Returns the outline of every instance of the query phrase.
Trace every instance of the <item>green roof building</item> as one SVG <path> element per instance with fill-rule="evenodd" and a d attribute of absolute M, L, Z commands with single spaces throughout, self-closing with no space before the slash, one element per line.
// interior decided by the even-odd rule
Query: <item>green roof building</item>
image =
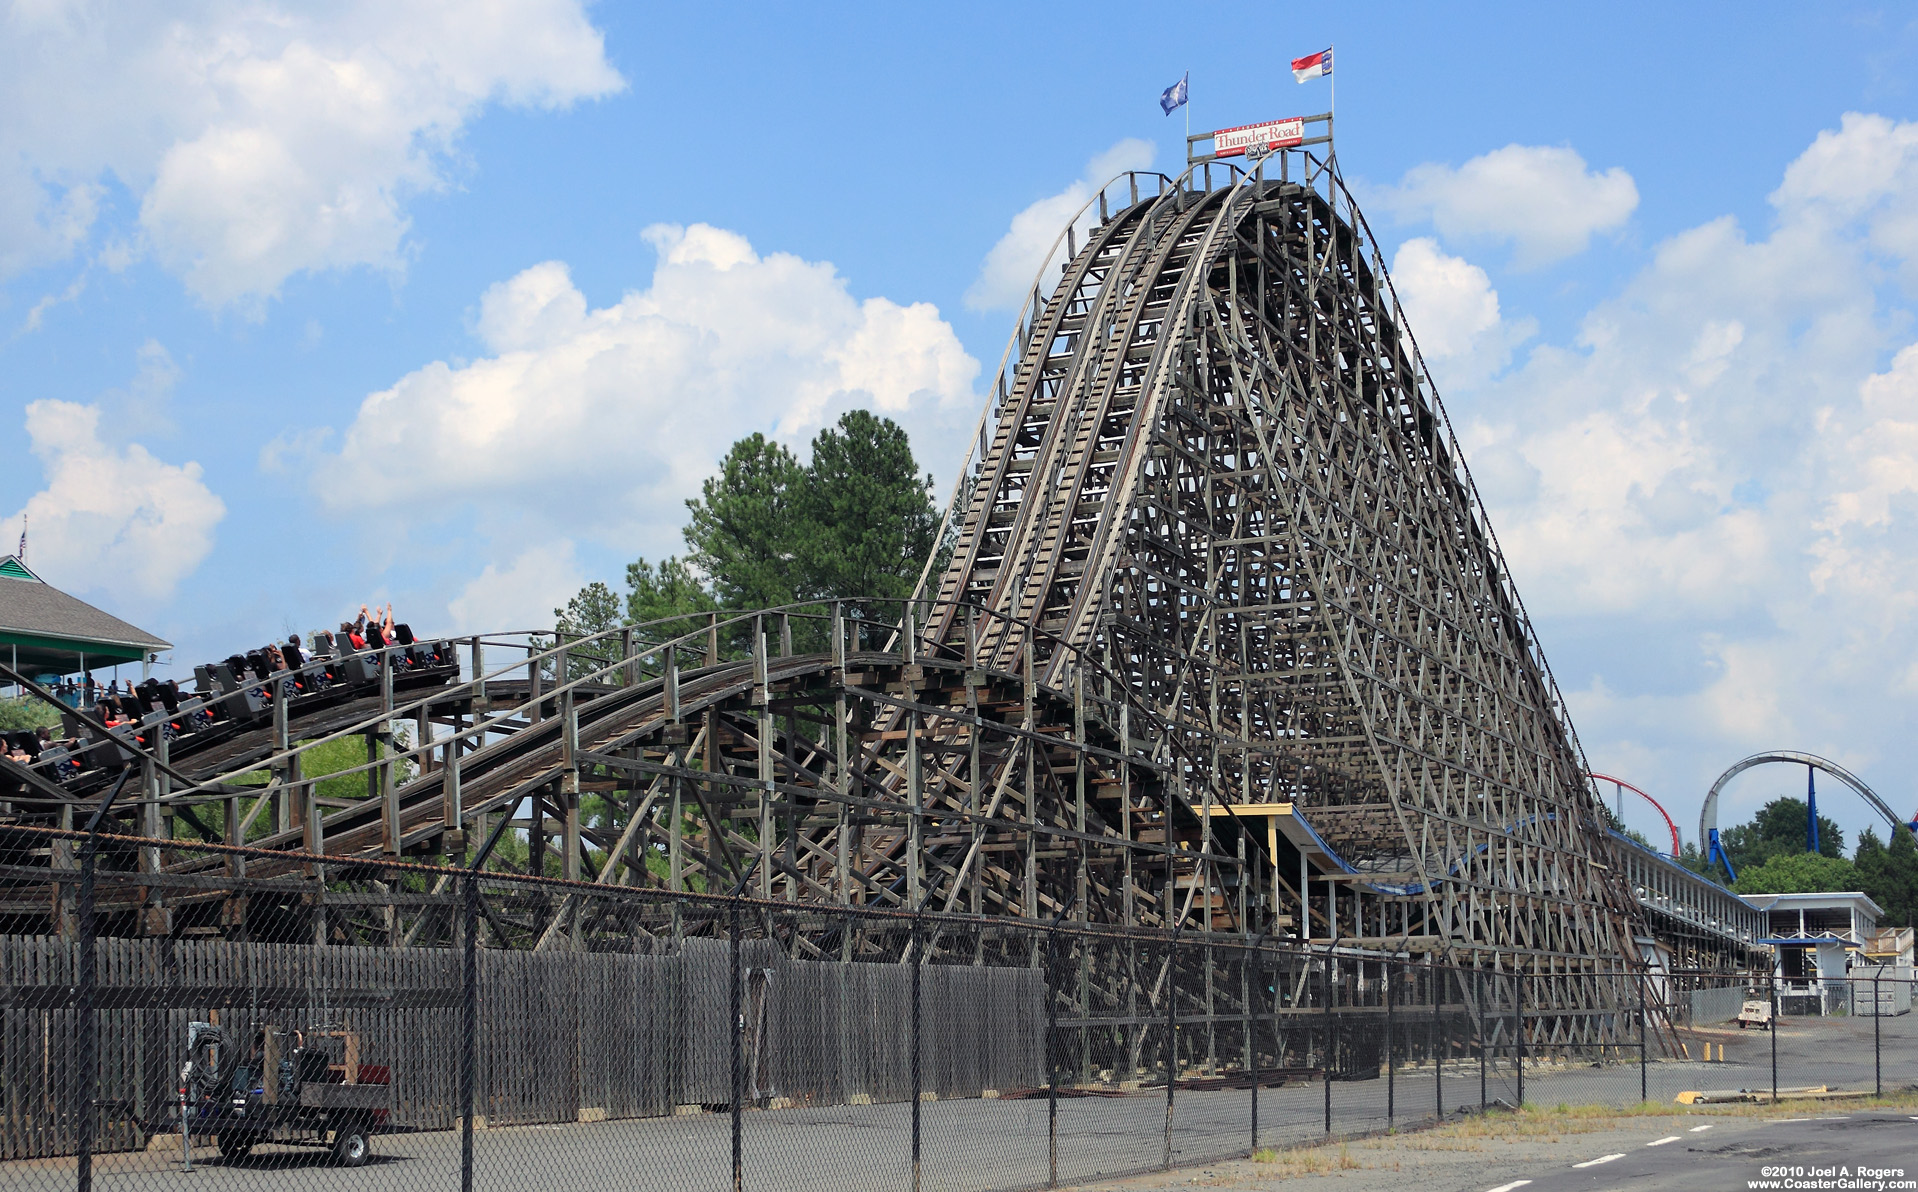
<path fill-rule="evenodd" d="M 0 557 L 0 658 L 19 673 L 32 677 L 47 675 L 72 675 L 121 663 L 146 662 L 152 654 L 171 648 L 172 644 L 46 584 L 15 555 Z"/>

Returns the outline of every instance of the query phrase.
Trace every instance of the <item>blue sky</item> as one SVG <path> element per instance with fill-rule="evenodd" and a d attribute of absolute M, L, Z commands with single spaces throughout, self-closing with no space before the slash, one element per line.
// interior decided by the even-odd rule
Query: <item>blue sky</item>
<path fill-rule="evenodd" d="M 733 437 L 758 429 L 800 442 L 847 404 L 899 416 L 944 484 L 997 361 L 1038 244 L 1106 169 L 1178 162 L 1182 117 L 1160 114 L 1157 93 L 1189 68 L 1195 130 L 1321 109 L 1326 84 L 1294 85 L 1285 60 L 1337 42 L 1340 162 L 1377 231 L 1593 763 L 1662 795 L 1691 836 L 1701 791 L 1732 760 L 1763 747 L 1813 749 L 1850 764 L 1902 810 L 1918 805 L 1911 783 L 1918 572 L 1918 354 L 1912 312 L 1918 277 L 1918 22 L 1899 5 L 1380 5 L 1347 14 L 1268 5 L 656 6 L 501 0 L 454 15 L 426 5 L 66 4 L 36 0 L 0 21 L 0 538 L 33 512 L 31 560 L 50 579 L 178 643 L 178 665 L 337 619 L 364 599 L 390 599 L 419 628 L 527 628 L 577 584 L 677 549 L 682 502 Z M 1804 780 L 1785 769 L 1748 774 L 1731 792 L 1727 821 Z M 1835 792 L 1827 808 L 1853 830 L 1868 818 Z"/>

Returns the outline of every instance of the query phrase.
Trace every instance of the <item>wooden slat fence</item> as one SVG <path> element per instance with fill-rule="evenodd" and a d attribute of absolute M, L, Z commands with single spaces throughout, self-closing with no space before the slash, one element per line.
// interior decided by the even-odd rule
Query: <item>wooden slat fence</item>
<path fill-rule="evenodd" d="M 362 1062 L 391 1067 L 396 1127 L 432 1130 L 457 1126 L 460 960 L 457 952 L 197 941 L 105 939 L 98 941 L 99 1150 L 139 1148 L 150 1133 L 177 1130 L 172 1108 L 188 1022 L 216 1018 L 236 1033 L 255 1021 L 297 1029 L 348 1028 L 362 1035 Z M 664 1115 L 682 1106 L 730 1103 L 729 955 L 725 942 L 689 938 L 675 954 L 480 953 L 479 1113 L 498 1125 Z M 744 942 L 750 1094 L 800 1105 L 905 1100 L 910 1096 L 910 968 L 896 964 L 833 964 L 790 961 L 768 940 Z M 75 946 L 54 938 L 0 936 L 0 1160 L 72 1154 L 76 1144 L 72 1106 Z M 922 970 L 922 1088 L 947 1098 L 1041 1084 L 1044 1078 L 1043 987 L 1038 971 L 933 965 Z"/>

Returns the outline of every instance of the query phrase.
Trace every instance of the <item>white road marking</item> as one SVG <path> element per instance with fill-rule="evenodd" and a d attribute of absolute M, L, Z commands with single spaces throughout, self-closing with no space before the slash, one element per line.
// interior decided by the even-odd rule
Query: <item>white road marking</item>
<path fill-rule="evenodd" d="M 1813 1120 L 1812 1118 L 1792 1118 L 1790 1119 L 1765 1119 L 1770 1124 L 1780 1124 L 1805 1122 Z"/>
<path fill-rule="evenodd" d="M 1623 1153 L 1617 1153 L 1603 1156 L 1593 1160 L 1573 1165 L 1577 1169 L 1588 1168 L 1612 1161 L 1624 1157 Z"/>
<path fill-rule="evenodd" d="M 1691 1128 L 1690 1132 L 1701 1132 L 1713 1128 L 1712 1123 Z"/>
<path fill-rule="evenodd" d="M 1680 1140 L 1681 1136 L 1669 1136 L 1644 1144 L 1648 1147 L 1653 1147 L 1666 1144 Z"/>
<path fill-rule="evenodd" d="M 1520 1179 L 1489 1190 L 1487 1192 L 1515 1192 L 1515 1190 L 1531 1183 L 1531 1180 Z"/>

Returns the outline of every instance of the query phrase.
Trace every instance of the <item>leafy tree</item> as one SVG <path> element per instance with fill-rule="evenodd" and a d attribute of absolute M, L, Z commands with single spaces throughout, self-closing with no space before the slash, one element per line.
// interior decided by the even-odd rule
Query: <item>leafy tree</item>
<path fill-rule="evenodd" d="M 801 590 L 798 560 L 807 536 L 797 516 L 807 472 L 787 448 L 756 433 L 735 443 L 722 462 L 719 474 L 704 481 L 701 497 L 688 501 L 691 518 L 683 533 L 690 548 L 689 561 L 711 579 L 715 596 L 724 608 L 758 608 L 794 602 Z"/>
<path fill-rule="evenodd" d="M 0 699 L 0 731 L 13 731 L 37 729 L 41 727 L 57 727 L 60 723 L 59 711 L 40 700 L 29 696 Z"/>
<path fill-rule="evenodd" d="M 1804 852 L 1807 844 L 1807 802 L 1798 798 L 1782 797 L 1765 804 L 1749 823 L 1730 828 L 1721 833 L 1721 843 L 1741 878 L 1747 868 L 1757 868 L 1776 856 Z M 1819 853 L 1825 857 L 1842 859 L 1845 853 L 1843 832 L 1838 824 L 1821 814 L 1819 818 Z"/>
<path fill-rule="evenodd" d="M 1765 894 L 1859 890 L 1861 883 L 1859 871 L 1850 861 L 1821 853 L 1781 853 L 1750 869 L 1742 869 L 1735 890 L 1742 894 Z"/>
<path fill-rule="evenodd" d="M 1881 843 L 1874 831 L 1868 829 L 1861 834 L 1854 860 L 1860 879 L 1860 888 L 1885 910 L 1885 926 L 1918 926 L 1918 846 L 1909 830 L 1895 830 L 1888 845 Z"/>

